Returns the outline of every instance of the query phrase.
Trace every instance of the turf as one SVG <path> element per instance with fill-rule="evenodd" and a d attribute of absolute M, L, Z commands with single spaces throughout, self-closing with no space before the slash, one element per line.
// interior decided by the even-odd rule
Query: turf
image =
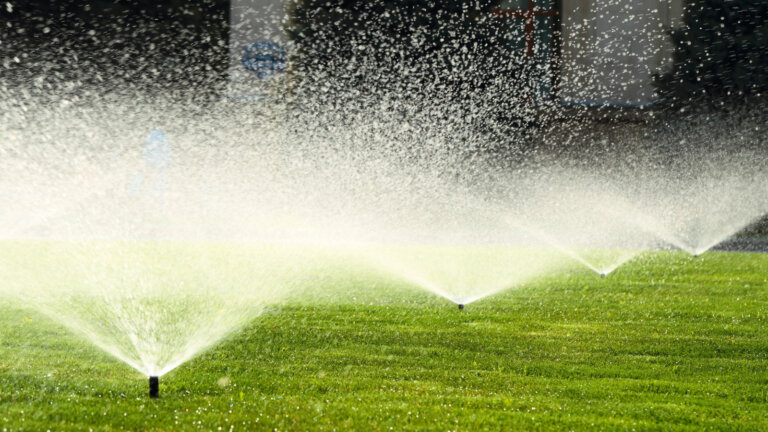
<path fill-rule="evenodd" d="M 358 282 L 333 294 L 291 303 L 269 311 L 243 330 L 161 378 L 161 399 L 147 399 L 147 379 L 35 312 L 4 305 L 0 311 L 0 431 L 91 430 L 494 430 L 768 430 L 768 255 L 709 253 L 695 259 L 677 252 L 654 252 L 638 257 L 604 279 L 587 271 L 555 276 L 472 303 L 465 310 L 427 293 L 384 279 Z"/>

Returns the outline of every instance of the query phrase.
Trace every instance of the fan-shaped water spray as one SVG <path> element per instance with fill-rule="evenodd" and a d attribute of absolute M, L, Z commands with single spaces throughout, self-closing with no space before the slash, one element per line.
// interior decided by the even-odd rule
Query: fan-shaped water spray
<path fill-rule="evenodd" d="M 173 166 L 151 167 L 142 162 L 130 163 L 119 152 L 115 158 L 95 159 L 91 163 L 100 170 L 80 163 L 75 176 L 63 169 L 58 158 L 37 160 L 40 171 L 10 170 L 4 173 L 25 173 L 16 179 L 16 188 L 3 189 L 2 195 L 10 224 L 5 226 L 1 248 L 2 292 L 28 306 L 32 306 L 84 336 L 105 351 L 148 376 L 160 377 L 247 323 L 271 305 L 286 298 L 303 280 L 297 263 L 310 258 L 300 244 L 279 243 L 280 233 L 260 227 L 248 229 L 249 215 L 259 222 L 253 206 L 245 202 L 232 202 L 236 191 L 247 193 L 238 174 L 231 176 L 201 172 L 178 156 Z M 44 217 L 28 219 L 38 207 L 46 211 Z M 231 214 L 237 214 L 242 225 L 233 230 Z M 137 188 L 136 175 L 147 184 Z M 55 177 L 49 181 L 38 171 Z M 213 194 L 228 191 L 224 197 Z"/>
<path fill-rule="evenodd" d="M 678 181 L 671 182 L 664 187 L 676 189 L 656 197 L 655 203 L 647 205 L 647 211 L 653 220 L 649 226 L 663 240 L 693 255 L 700 255 L 743 229 L 768 213 L 768 196 L 765 192 L 768 185 L 763 171 L 757 171 L 746 165 L 733 166 L 723 163 L 718 169 L 718 174 L 704 173 L 692 174 L 690 178 L 682 184 Z"/>
<path fill-rule="evenodd" d="M 554 166 L 539 167 L 537 172 L 528 174 L 526 178 L 514 178 L 509 181 L 515 186 L 509 193 L 513 205 L 507 209 L 509 222 L 532 233 L 548 245 L 604 277 L 643 251 L 654 248 L 658 241 L 653 235 L 638 229 L 627 219 L 626 214 L 634 210 L 622 193 L 621 184 L 614 184 L 608 179 L 591 172 Z"/>
<path fill-rule="evenodd" d="M 571 270 L 574 260 L 604 277 L 642 251 L 670 244 L 698 255 L 767 212 L 765 157 L 759 152 L 725 152 L 683 144 L 677 131 L 666 130 L 633 138 L 639 155 L 616 161 L 609 151 L 596 157 L 601 163 L 573 163 L 585 155 L 559 153 L 554 163 L 542 154 L 577 140 L 589 149 L 606 138 L 585 133 L 592 121 L 578 108 L 563 114 L 546 61 L 555 65 L 554 52 L 534 43 L 527 30 L 504 21 L 499 2 L 479 2 L 474 6 L 429 4 L 427 8 L 358 2 L 330 10 L 324 2 L 295 2 L 285 26 L 291 39 L 287 53 L 274 43 L 249 44 L 244 61 L 259 80 L 259 104 L 227 101 L 200 90 L 218 79 L 190 47 L 181 58 L 150 62 L 150 55 L 107 46 L 87 58 L 66 54 L 66 34 L 58 35 L 39 50 L 3 63 L 8 79 L 0 84 L 0 293 L 38 309 L 150 378 L 150 395 L 157 396 L 159 378 L 290 296 L 323 288 L 319 268 L 329 266 L 327 251 L 342 251 L 393 277 L 464 305 L 553 273 Z M 684 131 L 702 130 L 695 141 L 732 142 L 699 124 Z M 589 79 L 600 92 L 622 92 L 625 69 L 606 86 Z M 637 28 L 659 33 L 654 14 L 648 13 Z M 645 155 L 641 152 L 661 142 L 683 148 Z M 566 83 L 578 97 L 579 68 L 574 68 Z M 744 148 L 759 140 L 744 132 Z M 355 31 L 337 31 L 339 22 L 349 23 Z M 142 27 L 130 32 L 130 39 L 141 38 Z M 277 59 L 258 56 L 266 47 Z M 600 37 L 600 47 L 617 49 Z M 618 61 L 616 54 L 605 61 L 606 67 Z M 701 151 L 693 157 L 684 153 L 694 147 Z M 174 84 L 164 88 L 163 74 Z M 97 35 L 83 36 L 90 44 Z"/>
<path fill-rule="evenodd" d="M 695 255 L 700 255 L 768 214 L 768 178 L 766 171 L 768 160 L 763 148 L 765 138 L 759 115 L 745 112 L 729 116 L 703 116 L 675 122 L 649 138 L 656 141 L 655 147 L 648 143 L 643 146 L 652 149 L 627 173 L 630 178 L 628 192 L 637 211 L 626 213 L 628 219 L 639 229 L 652 233 L 667 244 Z"/>

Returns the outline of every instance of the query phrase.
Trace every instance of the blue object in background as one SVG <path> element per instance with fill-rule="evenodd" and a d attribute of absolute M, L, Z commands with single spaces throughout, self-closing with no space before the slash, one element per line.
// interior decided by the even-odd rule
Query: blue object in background
<path fill-rule="evenodd" d="M 148 168 L 161 169 L 170 167 L 171 163 L 171 158 L 170 141 L 167 136 L 163 131 L 158 129 L 151 131 L 144 143 L 142 156 Z"/>
<path fill-rule="evenodd" d="M 168 137 L 163 131 L 158 129 L 150 132 L 143 144 L 142 157 L 144 164 L 144 168 L 143 172 L 135 176 L 132 180 L 129 190 L 132 195 L 136 196 L 140 195 L 146 183 L 149 195 L 158 200 L 162 200 L 166 191 L 167 179 L 167 171 L 171 166 L 171 154 L 170 141 Z"/>
<path fill-rule="evenodd" d="M 251 45 L 243 47 L 242 54 L 242 62 L 245 69 L 250 71 L 257 75 L 259 79 L 285 72 L 287 69 L 287 55 L 286 50 L 276 43 L 263 41 L 265 42 L 257 42 Z"/>

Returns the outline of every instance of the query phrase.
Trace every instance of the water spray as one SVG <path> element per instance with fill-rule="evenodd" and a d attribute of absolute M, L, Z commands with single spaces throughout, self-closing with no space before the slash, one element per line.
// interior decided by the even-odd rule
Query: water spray
<path fill-rule="evenodd" d="M 149 379 L 149 394 L 150 398 L 158 398 L 159 396 L 159 377 L 157 376 L 150 376 Z"/>

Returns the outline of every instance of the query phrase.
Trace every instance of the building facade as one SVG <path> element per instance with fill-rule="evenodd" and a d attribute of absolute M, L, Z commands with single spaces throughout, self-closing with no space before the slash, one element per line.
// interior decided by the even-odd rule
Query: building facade
<path fill-rule="evenodd" d="M 672 51 L 667 32 L 682 22 L 684 0 L 504 0 L 498 9 L 492 12 L 498 18 L 508 20 L 510 30 L 523 36 L 518 42 L 519 53 L 541 70 L 540 97 L 555 98 L 565 104 L 627 106 L 643 107 L 654 102 L 653 74 L 661 72 L 670 64 Z M 284 0 L 232 0 L 230 17 L 231 93 L 237 98 L 260 92 L 264 83 L 256 82 L 253 72 L 243 67 L 244 48 L 262 40 L 280 44 L 286 42 L 281 30 Z"/>

